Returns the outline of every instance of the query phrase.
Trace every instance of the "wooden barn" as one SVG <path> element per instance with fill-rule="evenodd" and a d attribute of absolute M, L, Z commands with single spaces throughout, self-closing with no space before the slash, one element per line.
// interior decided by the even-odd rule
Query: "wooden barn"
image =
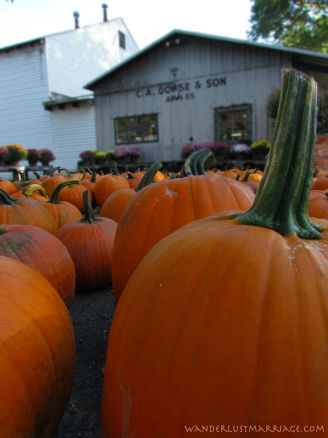
<path fill-rule="evenodd" d="M 180 159 L 182 147 L 191 141 L 198 143 L 222 141 L 232 143 L 272 138 L 274 121 L 268 114 L 268 99 L 280 87 L 281 77 L 281 69 L 293 67 L 313 75 L 318 81 L 320 94 L 328 95 L 328 55 L 276 45 L 270 45 L 178 30 L 174 30 L 87 84 L 85 88 L 93 91 L 95 96 L 97 149 L 104 151 L 120 146 L 137 147 L 142 151 L 141 161 L 148 162 L 156 160 L 168 161 Z"/>

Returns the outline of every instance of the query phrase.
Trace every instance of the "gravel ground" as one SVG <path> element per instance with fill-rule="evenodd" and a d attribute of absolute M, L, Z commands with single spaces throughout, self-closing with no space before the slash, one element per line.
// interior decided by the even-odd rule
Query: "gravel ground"
<path fill-rule="evenodd" d="M 111 288 L 76 295 L 69 309 L 74 328 L 76 343 L 76 367 L 74 383 L 70 400 L 67 406 L 54 438 L 101 438 L 101 401 L 103 381 L 103 371 L 105 364 L 108 336 L 111 323 L 115 308 L 115 300 Z"/>

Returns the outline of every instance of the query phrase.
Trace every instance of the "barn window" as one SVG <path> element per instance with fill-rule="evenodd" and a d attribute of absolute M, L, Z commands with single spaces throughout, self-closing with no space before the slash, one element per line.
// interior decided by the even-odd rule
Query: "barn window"
<path fill-rule="evenodd" d="M 119 47 L 123 49 L 126 49 L 126 41 L 125 34 L 123 32 L 119 31 L 118 30 L 119 43 Z"/>
<path fill-rule="evenodd" d="M 115 130 L 115 142 L 117 145 L 126 144 L 147 143 L 150 142 L 158 142 L 158 114 L 145 114 L 143 115 L 139 115 L 124 117 L 117 118 L 114 120 Z"/>
<path fill-rule="evenodd" d="M 245 105 L 224 107 L 215 108 L 215 137 L 216 141 L 223 141 L 232 144 L 243 142 L 252 138 L 251 104 L 246 104 Z"/>

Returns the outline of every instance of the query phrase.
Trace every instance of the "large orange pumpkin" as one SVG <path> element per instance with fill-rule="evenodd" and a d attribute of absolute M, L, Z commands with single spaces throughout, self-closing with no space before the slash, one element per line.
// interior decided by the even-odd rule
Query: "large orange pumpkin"
<path fill-rule="evenodd" d="M 61 418 L 69 398 L 72 386 L 75 366 L 75 346 L 73 328 L 66 306 L 54 288 L 39 272 L 9 257 L 0 256 L 0 395 L 0 438 L 50 438 L 54 436 L 55 430 Z"/>
<path fill-rule="evenodd" d="M 158 241 L 172 232 L 191 221 L 207 216 L 216 212 L 234 209 L 245 210 L 251 206 L 255 196 L 253 191 L 243 183 L 218 175 L 208 175 L 190 176 L 168 180 L 148 185 L 132 198 L 124 210 L 118 226 L 114 244 L 112 275 L 115 298 L 118 299 L 129 278 L 144 256 Z"/>
<path fill-rule="evenodd" d="M 237 432 L 257 436 L 260 427 L 287 427 L 286 436 L 296 436 L 293 427 L 299 426 L 299 435 L 307 430 L 306 436 L 318 436 L 318 430 L 308 429 L 313 425 L 320 427 L 322 436 L 328 436 L 328 286 L 327 231 L 312 222 L 306 214 L 308 195 L 310 191 L 316 114 L 316 89 L 314 81 L 295 71 L 285 71 L 274 140 L 263 179 L 253 207 L 244 213 L 220 213 L 189 224 L 161 240 L 144 258 L 129 281 L 118 303 L 110 333 L 107 356 L 103 398 L 103 438 L 149 438 L 158 437 L 179 438 L 190 435 L 188 428 L 216 425 L 237 426 Z"/>

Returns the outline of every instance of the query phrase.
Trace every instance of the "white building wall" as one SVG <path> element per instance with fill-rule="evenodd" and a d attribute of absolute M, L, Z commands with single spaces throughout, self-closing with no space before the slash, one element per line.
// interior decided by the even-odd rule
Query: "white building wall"
<path fill-rule="evenodd" d="M 54 145 L 52 149 L 57 159 L 51 164 L 74 170 L 77 168 L 77 162 L 80 160 L 79 155 L 82 151 L 89 149 L 96 149 L 95 121 L 94 118 L 94 107 L 89 104 L 82 104 L 80 107 L 74 108 L 67 106 L 62 110 L 58 109 L 51 112 L 51 121 L 54 140 Z"/>
<path fill-rule="evenodd" d="M 50 92 L 55 92 L 70 96 L 79 96 L 91 93 L 83 87 L 84 85 L 137 51 L 138 47 L 135 41 L 128 30 L 122 18 L 117 18 L 106 22 L 100 23 L 96 25 L 85 26 L 80 28 L 52 35 L 46 37 L 46 46 L 48 66 L 49 88 Z M 126 49 L 119 48 L 119 30 L 125 34 L 126 44 Z"/>
<path fill-rule="evenodd" d="M 51 148 L 52 143 L 49 112 L 45 111 L 43 107 L 42 102 L 47 99 L 48 93 L 48 87 L 46 59 L 43 45 L 35 45 L 31 47 L 26 46 L 9 51 L 0 53 L 0 144 L 1 146 L 11 143 L 21 144 L 26 148 Z"/>

